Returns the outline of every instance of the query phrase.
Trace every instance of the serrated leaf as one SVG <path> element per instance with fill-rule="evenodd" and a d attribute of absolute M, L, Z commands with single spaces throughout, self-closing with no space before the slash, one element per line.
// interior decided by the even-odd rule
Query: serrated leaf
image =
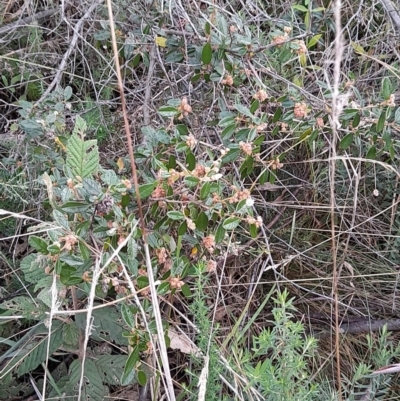
<path fill-rule="evenodd" d="M 119 314 L 114 307 L 107 307 L 93 310 L 93 329 L 90 336 L 95 340 L 100 341 L 110 341 L 120 345 L 127 345 L 127 339 L 122 334 L 124 330 L 124 324 Z M 86 328 L 86 313 L 81 313 L 75 316 L 75 321 L 79 328 L 83 330 Z"/>
<path fill-rule="evenodd" d="M 100 374 L 104 384 L 115 385 L 120 385 L 120 379 L 123 372 L 126 361 L 126 355 L 102 355 L 95 358 L 95 363 Z"/>
<path fill-rule="evenodd" d="M 168 213 L 167 211 L 167 216 L 172 220 L 184 220 L 185 218 L 184 214 L 182 212 L 178 211 L 169 211 Z"/>
<path fill-rule="evenodd" d="M 62 334 L 63 344 L 68 346 L 70 347 L 77 348 L 79 344 L 79 329 L 75 322 L 71 321 L 71 322 L 64 324 L 62 328 Z"/>
<path fill-rule="evenodd" d="M 66 164 L 71 170 L 74 177 L 79 177 L 82 179 L 91 176 L 98 172 L 99 162 L 99 154 L 96 140 L 84 140 L 79 138 L 77 134 L 73 134 L 68 141 Z"/>
<path fill-rule="evenodd" d="M 353 140 L 353 134 L 351 133 L 349 134 L 348 134 L 340 141 L 339 146 L 340 149 L 345 150 L 350 146 Z"/>
<path fill-rule="evenodd" d="M 39 255 L 35 254 L 30 254 L 23 259 L 20 263 L 20 268 L 24 275 L 26 282 L 30 283 L 34 283 L 38 282 L 42 278 L 47 276 L 45 272 L 43 267 L 40 266 L 40 260 L 42 259 Z"/>
<path fill-rule="evenodd" d="M 85 120 L 79 115 L 77 115 L 76 118 L 74 128 L 72 134 L 75 135 L 83 135 L 87 129 L 87 124 Z"/>
<path fill-rule="evenodd" d="M 226 219 L 225 219 L 223 223 L 223 226 L 225 230 L 232 230 L 236 228 L 240 223 L 241 221 L 239 218 L 235 217 L 231 217 Z"/>
<path fill-rule="evenodd" d="M 208 222 L 209 220 L 205 212 L 201 212 L 198 216 L 195 223 L 196 225 L 197 230 L 201 231 L 202 232 L 206 230 L 208 226 Z"/>
<path fill-rule="evenodd" d="M 14 297 L 10 300 L 4 301 L 1 305 L 1 309 L 3 309 L 11 311 L 15 314 L 22 314 L 25 319 L 32 320 L 39 320 L 43 318 L 48 310 L 49 309 L 39 302 L 35 304 L 30 297 L 19 296 L 21 297 Z"/>
<path fill-rule="evenodd" d="M 103 385 L 102 380 L 102 376 L 100 375 L 96 365 L 91 359 L 87 358 L 85 361 L 84 372 L 84 377 L 82 389 L 81 400 L 90 401 L 104 401 L 107 397 L 109 393 L 108 388 Z M 76 396 L 78 393 L 78 388 L 77 384 L 80 380 L 82 368 L 82 361 L 79 359 L 75 359 L 71 364 L 69 368 L 69 373 L 70 379 L 65 389 L 66 391 L 65 398 Z"/>
<path fill-rule="evenodd" d="M 62 331 L 60 328 L 61 323 L 53 319 L 53 328 L 50 337 L 46 336 L 37 341 L 27 354 L 23 358 L 21 363 L 18 368 L 18 377 L 31 372 L 35 369 L 42 363 L 46 361 L 47 354 L 48 340 L 49 342 L 49 357 L 61 346 L 63 342 L 62 335 Z"/>
<path fill-rule="evenodd" d="M 30 246 L 31 246 L 37 251 L 45 255 L 49 254 L 48 253 L 48 249 L 47 251 L 48 244 L 44 239 L 39 237 L 35 235 L 30 235 L 28 239 L 28 242 Z"/>
<path fill-rule="evenodd" d="M 210 43 L 208 42 L 203 46 L 201 58 L 203 63 L 203 64 L 207 65 L 211 63 L 212 57 L 212 48 Z"/>

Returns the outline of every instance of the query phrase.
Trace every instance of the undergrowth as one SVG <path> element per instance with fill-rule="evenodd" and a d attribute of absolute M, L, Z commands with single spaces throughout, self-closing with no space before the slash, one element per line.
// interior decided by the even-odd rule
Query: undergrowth
<path fill-rule="evenodd" d="M 398 361 L 399 347 L 397 331 L 399 243 L 398 192 L 399 123 L 398 92 L 399 63 L 392 29 L 397 21 L 385 7 L 369 1 L 344 4 L 340 10 L 341 36 L 334 15 L 336 2 L 314 1 L 272 3 L 260 1 L 165 3 L 115 1 L 112 7 L 116 23 L 111 32 L 107 7 L 97 3 L 44 7 L 33 0 L 23 3 L 0 2 L 1 40 L 0 61 L 0 152 L 1 274 L 0 291 L 0 400 L 35 397 L 42 399 L 162 399 L 162 394 L 181 400 L 382 400 L 398 398 L 398 376 L 379 369 Z M 123 132 L 126 126 L 133 141 L 139 187 L 135 187 Z M 117 49 L 127 109 L 124 116 L 114 65 L 113 44 Z M 11 24 L 21 17 L 19 28 Z"/>

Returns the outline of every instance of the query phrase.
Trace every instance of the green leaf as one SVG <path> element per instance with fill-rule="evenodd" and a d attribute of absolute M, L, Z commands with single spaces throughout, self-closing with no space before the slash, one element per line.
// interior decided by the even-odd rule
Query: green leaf
<path fill-rule="evenodd" d="M 204 30 L 206 34 L 206 35 L 210 35 L 211 31 L 211 24 L 208 22 L 206 22 L 205 25 Z"/>
<path fill-rule="evenodd" d="M 199 178 L 190 176 L 189 177 L 185 177 L 184 181 L 187 186 L 189 187 L 193 187 L 198 185 L 200 181 Z"/>
<path fill-rule="evenodd" d="M 200 231 L 202 232 L 206 230 L 208 226 L 208 218 L 205 212 L 201 212 L 198 216 L 195 223 L 196 223 L 196 228 Z"/>
<path fill-rule="evenodd" d="M 81 400 L 90 401 L 103 401 L 108 398 L 109 391 L 107 387 L 102 384 L 102 377 L 99 373 L 99 371 L 94 361 L 88 358 L 85 360 L 84 371 L 84 377 L 82 389 Z M 80 381 L 82 366 L 82 361 L 79 359 L 75 359 L 71 364 L 69 368 L 69 373 L 70 379 L 64 391 L 69 395 L 65 399 L 75 399 L 78 393 L 77 385 Z"/>
<path fill-rule="evenodd" d="M 207 65 L 211 63 L 212 57 L 212 48 L 210 43 L 208 42 L 203 46 L 201 58 L 203 63 L 203 64 Z"/>
<path fill-rule="evenodd" d="M 91 338 L 96 341 L 110 341 L 120 345 L 127 345 L 127 339 L 122 334 L 124 330 L 123 324 L 124 325 L 119 312 L 113 306 L 93 310 L 92 318 L 93 316 L 93 328 L 91 334 Z M 75 321 L 80 329 L 85 330 L 87 315 L 86 313 L 80 313 L 75 316 Z"/>
<path fill-rule="evenodd" d="M 211 182 L 205 182 L 202 187 L 200 191 L 200 199 L 204 200 L 205 199 L 206 199 L 210 192 L 211 184 Z"/>
<path fill-rule="evenodd" d="M 60 206 L 60 209 L 67 213 L 82 213 L 86 211 L 91 206 L 85 202 L 75 201 L 69 201 Z"/>
<path fill-rule="evenodd" d="M 178 110 L 176 107 L 170 106 L 163 106 L 158 109 L 158 113 L 163 117 L 170 118 L 174 117 L 178 114 Z"/>
<path fill-rule="evenodd" d="M 163 295 L 167 294 L 170 290 L 170 283 L 168 282 L 163 282 L 165 283 L 161 283 L 157 288 L 157 294 L 159 295 Z"/>
<path fill-rule="evenodd" d="M 36 369 L 41 363 L 45 362 L 47 357 L 47 353 L 48 341 L 50 342 L 49 347 L 49 357 L 61 346 L 63 342 L 61 326 L 61 322 L 57 322 L 56 320 L 53 320 L 52 332 L 50 337 L 45 336 L 36 341 L 30 349 L 28 353 L 23 357 L 22 362 L 18 369 L 18 378 L 27 373 L 30 373 Z"/>
<path fill-rule="evenodd" d="M 24 275 L 25 279 L 28 283 L 36 283 L 43 278 L 46 277 L 46 274 L 43 267 L 40 266 L 38 256 L 37 254 L 30 254 L 23 259 L 20 263 L 20 268 Z"/>
<path fill-rule="evenodd" d="M 250 233 L 251 238 L 256 238 L 258 234 L 257 231 L 257 226 L 255 224 L 251 224 L 249 227 Z"/>
<path fill-rule="evenodd" d="M 100 374 L 103 383 L 106 384 L 118 386 L 120 385 L 120 379 L 123 373 L 126 360 L 126 355 L 101 355 L 95 357 L 94 361 Z"/>
<path fill-rule="evenodd" d="M 382 81 L 381 95 L 385 100 L 389 100 L 391 93 L 392 95 L 393 90 L 391 82 L 389 78 L 388 77 L 384 77 Z"/>
<path fill-rule="evenodd" d="M 230 217 L 224 220 L 223 225 L 224 229 L 228 230 L 232 230 L 236 228 L 240 223 L 241 221 L 239 218 L 235 217 Z"/>
<path fill-rule="evenodd" d="M 70 99 L 73 93 L 72 88 L 69 86 L 67 86 L 64 90 L 64 100 L 67 101 Z"/>
<path fill-rule="evenodd" d="M 256 98 L 252 103 L 250 107 L 250 111 L 253 115 L 256 112 L 259 107 L 259 102 Z"/>
<path fill-rule="evenodd" d="M 239 156 L 240 154 L 240 149 L 238 148 L 233 148 L 221 159 L 221 163 L 222 165 L 228 163 L 235 161 Z"/>
<path fill-rule="evenodd" d="M 92 176 L 97 173 L 99 165 L 99 154 L 96 140 L 90 140 L 86 141 L 78 137 L 78 134 L 73 134 L 68 141 L 66 164 L 71 170 L 74 177 L 80 177 L 81 179 Z"/>
<path fill-rule="evenodd" d="M 178 234 L 179 236 L 183 236 L 187 231 L 187 221 L 185 221 L 187 220 L 183 221 L 181 225 L 179 226 L 178 230 Z"/>
<path fill-rule="evenodd" d="M 357 128 L 360 122 L 360 113 L 357 113 L 354 117 L 352 124 L 353 129 L 354 128 Z"/>
<path fill-rule="evenodd" d="M 376 148 L 374 144 L 373 146 L 371 146 L 366 155 L 366 157 L 367 159 L 376 160 Z"/>
<path fill-rule="evenodd" d="M 251 118 L 255 117 L 252 114 L 249 109 L 241 104 L 234 104 L 235 109 L 238 111 L 239 111 L 239 113 Z"/>
<path fill-rule="evenodd" d="M 167 211 L 167 216 L 172 220 L 184 220 L 185 218 L 184 214 L 182 212 L 178 211 L 169 211 L 168 213 Z"/>
<path fill-rule="evenodd" d="M 400 124 L 400 107 L 398 107 L 395 113 L 395 117 L 394 117 L 396 124 Z"/>
<path fill-rule="evenodd" d="M 135 368 L 137 364 L 140 360 L 138 347 L 135 347 L 129 356 L 124 369 L 121 379 L 121 385 L 125 386 L 126 385 L 130 384 L 135 377 L 136 376 L 136 372 Z"/>
<path fill-rule="evenodd" d="M 121 314 L 127 326 L 131 329 L 136 327 L 135 316 L 135 315 L 133 312 L 131 307 L 125 304 L 122 304 L 121 309 Z"/>
<path fill-rule="evenodd" d="M 77 272 L 77 268 L 67 265 L 64 264 L 61 271 L 60 276 L 60 282 L 66 286 L 76 285 L 79 284 L 83 282 L 83 279 L 80 277 L 76 277 L 75 275 Z"/>
<path fill-rule="evenodd" d="M 386 116 L 386 112 L 387 111 L 383 110 L 380 115 L 380 116 L 376 125 L 376 132 L 378 133 L 382 132 L 383 129 L 385 124 Z"/>
<path fill-rule="evenodd" d="M 147 381 L 147 377 L 144 371 L 140 370 L 137 373 L 137 377 L 138 383 L 142 386 L 144 386 L 145 385 Z"/>
<path fill-rule="evenodd" d="M 75 322 L 71 321 L 70 322 L 63 325 L 62 330 L 62 334 L 63 344 L 68 346 L 70 347 L 77 348 L 79 344 L 79 336 L 80 332 L 78 327 Z"/>
<path fill-rule="evenodd" d="M 309 41 L 307 45 L 308 50 L 309 49 L 315 45 L 319 40 L 322 36 L 322 34 L 318 34 L 314 36 L 313 36 Z"/>
<path fill-rule="evenodd" d="M 32 236 L 29 236 L 28 241 L 29 245 L 31 246 L 37 251 L 45 255 L 49 254 L 48 253 L 48 248 L 47 250 L 48 244 L 44 239 L 34 235 L 30 235 Z"/>
<path fill-rule="evenodd" d="M 353 134 L 351 133 L 349 134 L 348 134 L 340 141 L 339 146 L 340 149 L 345 150 L 350 146 L 353 140 Z"/>
<path fill-rule="evenodd" d="M 292 8 L 303 12 L 307 12 L 308 10 L 309 9 L 300 4 L 296 4 L 292 6 Z"/>
<path fill-rule="evenodd" d="M 186 163 L 188 167 L 187 167 L 189 171 L 195 170 L 194 169 L 196 165 L 196 159 L 194 154 L 190 151 L 188 151 L 186 157 Z"/>
<path fill-rule="evenodd" d="M 224 227 L 223 223 L 220 223 L 215 233 L 215 242 L 218 244 L 222 242 L 224 240 L 225 236 L 226 230 Z"/>
<path fill-rule="evenodd" d="M 28 120 L 23 120 L 19 123 L 19 127 L 24 131 L 25 131 L 27 135 L 31 138 L 34 138 L 39 136 L 43 134 L 43 126 L 36 121 L 31 119 L 26 119 Z"/>
<path fill-rule="evenodd" d="M 86 261 L 90 259 L 90 251 L 85 243 L 81 241 L 79 241 L 79 247 L 81 255 L 83 260 Z"/>
<path fill-rule="evenodd" d="M 192 293 L 189 286 L 185 283 L 181 288 L 181 291 L 185 297 L 190 298 L 192 295 Z"/>
<path fill-rule="evenodd" d="M 140 198 L 143 199 L 147 198 L 153 193 L 155 186 L 157 182 L 155 181 L 152 183 L 144 184 L 139 186 L 139 190 Z"/>
<path fill-rule="evenodd" d="M 275 123 L 279 120 L 282 114 L 282 108 L 280 107 L 278 107 L 275 112 L 273 117 L 272 122 Z"/>

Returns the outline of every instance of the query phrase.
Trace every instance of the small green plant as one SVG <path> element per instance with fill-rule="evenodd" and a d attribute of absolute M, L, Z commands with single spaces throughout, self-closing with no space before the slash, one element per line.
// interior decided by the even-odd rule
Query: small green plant
<path fill-rule="evenodd" d="M 221 399 L 222 384 L 219 375 L 223 369 L 221 363 L 215 338 L 218 334 L 218 328 L 212 323 L 212 312 L 207 305 L 207 298 L 204 289 L 208 281 L 206 274 L 206 266 L 204 262 L 199 262 L 194 269 L 195 286 L 193 290 L 192 302 L 189 309 L 193 316 L 193 320 L 198 330 L 196 337 L 196 344 L 202 355 L 207 355 L 209 359 L 208 364 L 208 373 L 206 383 L 205 399 L 212 401 Z M 199 381 L 200 373 L 204 365 L 204 358 L 199 355 L 191 354 L 191 369 L 187 372 L 191 380 L 187 397 L 188 400 L 198 400 L 198 393 Z"/>
<path fill-rule="evenodd" d="M 253 337 L 253 345 L 250 351 L 246 352 L 242 359 L 243 369 L 249 381 L 248 387 L 254 387 L 269 401 L 281 401 L 288 400 L 305 401 L 317 400 L 319 396 L 318 385 L 310 381 L 310 363 L 317 348 L 317 341 L 312 337 L 306 336 L 304 327 L 302 323 L 294 320 L 293 313 L 295 309 L 287 291 L 279 292 L 274 300 L 275 306 L 272 311 L 274 319 L 272 328 L 263 330 L 260 334 Z"/>

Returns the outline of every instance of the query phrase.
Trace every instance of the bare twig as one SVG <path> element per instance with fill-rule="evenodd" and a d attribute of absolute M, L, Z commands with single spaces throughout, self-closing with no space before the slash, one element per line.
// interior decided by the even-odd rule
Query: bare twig
<path fill-rule="evenodd" d="M 33 15 L 19 20 L 8 24 L 0 28 L 0 35 L 4 34 L 14 30 L 14 29 L 29 25 L 34 21 L 39 21 L 45 18 L 49 17 L 53 15 L 59 11 L 59 7 L 55 8 L 54 8 L 47 10 L 42 11 L 37 13 Z M 6 40 L 0 39 L 0 43 L 4 43 L 4 42 L 8 41 L 8 39 Z"/>
<path fill-rule="evenodd" d="M 342 401 L 341 382 L 340 351 L 339 316 L 338 281 L 337 251 L 335 221 L 335 202 L 335 198 L 336 151 L 337 141 L 339 133 L 340 124 L 339 119 L 343 105 L 339 94 L 339 90 L 341 69 L 341 64 L 344 45 L 343 47 L 341 28 L 341 0 L 336 0 L 334 7 L 335 25 L 336 34 L 335 43 L 334 75 L 332 91 L 332 113 L 331 117 L 332 137 L 330 146 L 330 150 L 332 161 L 330 164 L 330 195 L 331 217 L 331 235 L 332 257 L 333 271 L 332 290 L 332 294 L 334 298 L 335 324 L 335 343 L 336 365 L 336 378 L 339 401 Z"/>
<path fill-rule="evenodd" d="M 81 27 L 84 22 L 90 15 L 104 0 L 97 0 L 92 4 L 80 20 L 72 28 L 74 32 L 70 45 L 65 53 L 59 66 L 56 74 L 51 83 L 41 97 L 36 103 L 36 105 L 41 103 L 49 94 L 53 89 L 55 87 L 59 85 L 68 60 L 77 43 L 79 36 L 80 36 L 79 31 Z"/>
<path fill-rule="evenodd" d="M 155 283 L 149 248 L 147 240 L 146 227 L 140 195 L 138 177 L 133 149 L 132 139 L 128 117 L 123 84 L 118 54 L 117 42 L 114 27 L 114 23 L 111 0 L 107 0 L 109 19 L 115 63 L 122 108 L 126 136 L 132 172 L 132 176 L 136 195 L 140 223 L 142 230 L 146 262 L 147 271 L 153 307 L 153 311 L 157 329 L 158 337 L 158 341 L 162 363 L 162 367 L 164 371 L 166 384 L 166 394 L 169 401 L 175 401 L 175 394 L 170 370 L 166 344 L 164 335 L 164 331 Z"/>

